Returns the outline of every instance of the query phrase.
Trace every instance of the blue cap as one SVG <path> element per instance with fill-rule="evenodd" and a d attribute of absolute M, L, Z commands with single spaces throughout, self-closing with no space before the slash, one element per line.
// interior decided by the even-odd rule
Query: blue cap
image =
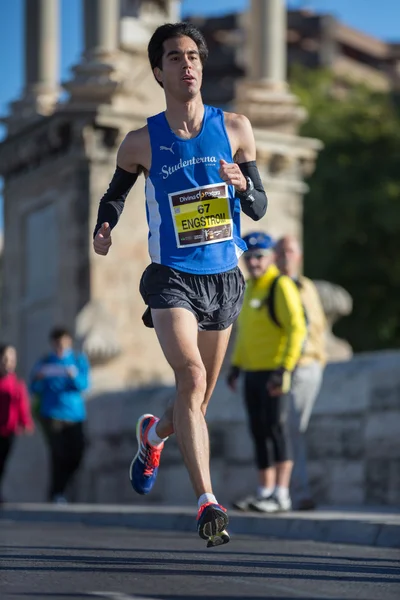
<path fill-rule="evenodd" d="M 243 239 L 247 246 L 248 251 L 255 250 L 267 250 L 272 249 L 275 245 L 273 238 L 267 234 L 263 232 L 252 232 L 243 237 Z"/>

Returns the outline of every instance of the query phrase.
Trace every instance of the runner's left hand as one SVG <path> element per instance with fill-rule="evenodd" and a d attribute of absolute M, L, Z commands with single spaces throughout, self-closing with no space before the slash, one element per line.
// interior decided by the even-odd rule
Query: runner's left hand
<path fill-rule="evenodd" d="M 219 174 L 222 180 L 226 182 L 229 185 L 233 185 L 238 192 L 244 192 L 247 188 L 247 182 L 237 163 L 227 163 L 225 160 L 221 159 L 220 164 Z"/>

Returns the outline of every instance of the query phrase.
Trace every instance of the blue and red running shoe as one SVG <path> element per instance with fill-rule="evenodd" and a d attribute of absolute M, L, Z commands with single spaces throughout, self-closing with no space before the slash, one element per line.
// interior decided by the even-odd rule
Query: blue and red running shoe
<path fill-rule="evenodd" d="M 138 451 L 131 463 L 129 473 L 132 486 L 137 493 L 143 495 L 148 494 L 151 490 L 155 482 L 157 476 L 161 453 L 165 443 L 162 443 L 156 447 L 149 444 L 148 439 L 148 433 L 150 429 L 159 419 L 150 414 L 145 414 L 140 417 L 137 423 L 136 432 L 138 444 Z"/>
<path fill-rule="evenodd" d="M 207 548 L 217 546 L 228 543 L 230 540 L 229 534 L 226 530 L 229 520 L 226 510 L 223 506 L 210 502 L 202 505 L 198 511 L 197 522 L 197 529 L 201 538 L 207 540 Z"/>

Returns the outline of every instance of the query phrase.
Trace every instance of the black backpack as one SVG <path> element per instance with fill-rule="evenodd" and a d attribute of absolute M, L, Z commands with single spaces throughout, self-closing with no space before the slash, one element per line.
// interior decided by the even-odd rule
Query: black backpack
<path fill-rule="evenodd" d="M 277 327 L 282 328 L 282 326 L 277 317 L 275 306 L 275 300 L 276 288 L 279 280 L 282 276 L 280 273 L 273 281 L 270 288 L 269 293 L 265 300 L 265 304 L 266 304 L 269 315 L 271 319 Z M 302 302 L 303 311 L 306 323 L 306 327 L 308 330 L 309 320 L 304 306 Z M 295 281 L 297 287 L 299 288 L 299 284 Z"/>

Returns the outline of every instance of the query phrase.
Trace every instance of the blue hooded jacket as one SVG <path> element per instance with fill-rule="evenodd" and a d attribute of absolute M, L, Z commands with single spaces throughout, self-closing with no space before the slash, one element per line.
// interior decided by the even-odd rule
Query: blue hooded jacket
<path fill-rule="evenodd" d="M 85 402 L 82 393 L 89 388 L 89 363 L 87 357 L 81 353 L 76 353 L 72 350 L 67 350 L 61 358 L 54 353 L 50 354 L 36 363 L 31 373 L 30 388 L 31 394 L 39 396 L 39 412 L 41 416 L 68 422 L 83 422 L 86 418 Z"/>

